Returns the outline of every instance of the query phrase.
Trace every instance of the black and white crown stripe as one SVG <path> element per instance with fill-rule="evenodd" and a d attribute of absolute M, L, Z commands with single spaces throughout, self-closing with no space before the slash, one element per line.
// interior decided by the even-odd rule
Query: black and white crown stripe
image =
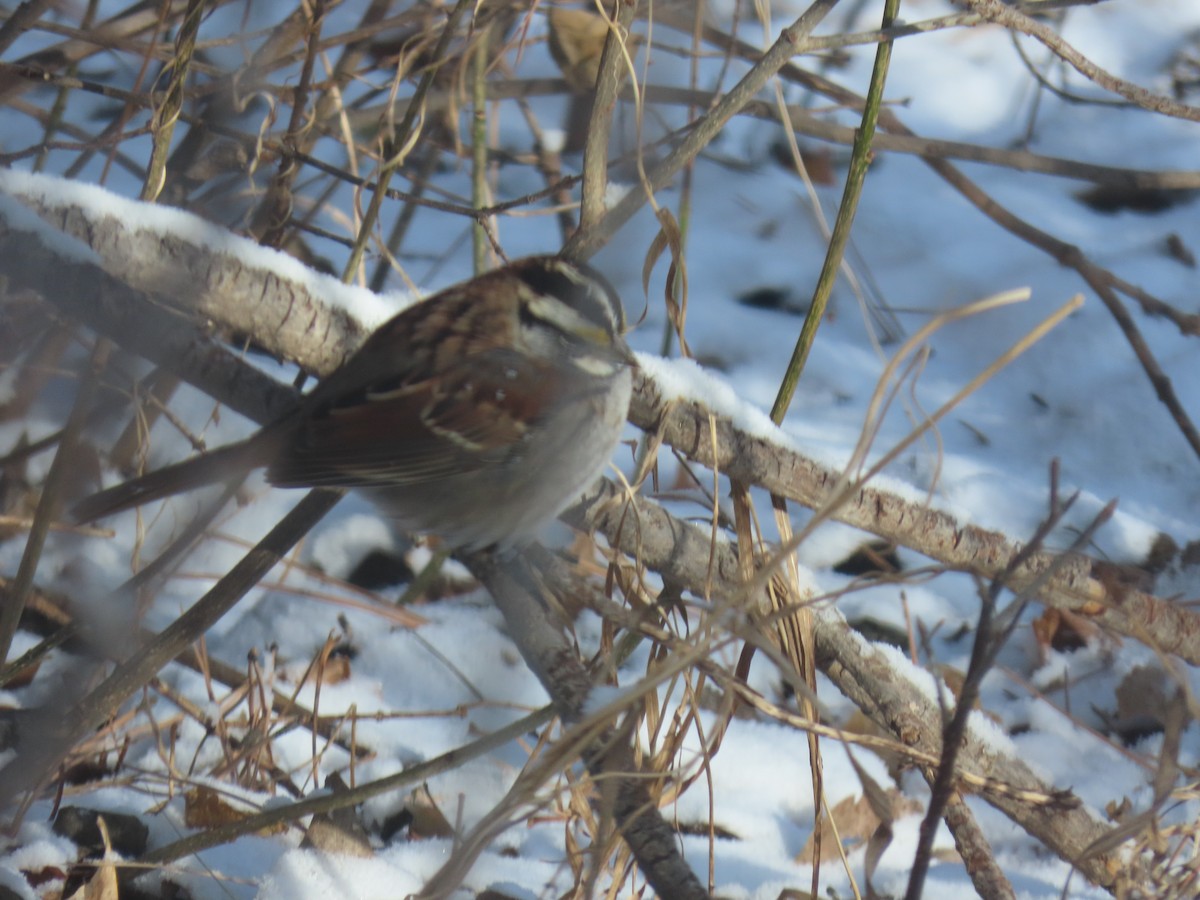
<path fill-rule="evenodd" d="M 602 329 L 605 339 L 596 343 L 613 343 L 625 330 L 624 312 L 617 292 L 603 276 L 589 267 L 559 259 L 539 260 L 539 264 L 521 268 L 518 275 L 533 292 L 526 300 L 530 313 L 550 325 L 571 335 L 597 337 L 590 334 L 598 327 Z"/>

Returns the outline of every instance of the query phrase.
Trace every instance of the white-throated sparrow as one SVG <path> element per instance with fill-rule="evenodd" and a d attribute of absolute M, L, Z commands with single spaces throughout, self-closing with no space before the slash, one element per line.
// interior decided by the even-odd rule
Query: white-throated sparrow
<path fill-rule="evenodd" d="M 376 330 L 357 352 L 304 397 L 296 409 L 246 440 L 142 476 L 86 498 L 72 509 L 77 520 L 87 521 L 192 488 L 243 476 L 248 470 L 266 465 L 268 481 L 282 487 L 337 487 L 363 490 L 404 529 L 436 533 L 454 547 L 510 546 L 531 538 L 539 525 L 562 510 L 593 481 L 612 453 L 628 412 L 634 360 L 623 339 L 624 317 L 619 297 L 610 284 L 592 268 L 547 255 L 527 258 L 443 291 L 403 311 Z"/>

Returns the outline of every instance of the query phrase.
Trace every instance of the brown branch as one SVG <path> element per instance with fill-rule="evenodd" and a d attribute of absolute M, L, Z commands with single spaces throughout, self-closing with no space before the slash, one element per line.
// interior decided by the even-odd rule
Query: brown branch
<path fill-rule="evenodd" d="M 28 0 L 17 5 L 0 26 L 0 53 L 4 52 L 23 33 L 34 25 L 43 13 L 51 4 L 51 0 Z"/>
<path fill-rule="evenodd" d="M 1143 170 L 1104 165 L 1018 150 L 990 147 L 964 142 L 922 137 L 907 131 L 875 135 L 874 144 L 878 149 L 920 156 L 939 156 L 1133 189 L 1200 190 L 1200 172 L 1192 170 Z M 530 97 L 559 95 L 567 92 L 567 85 L 562 79 L 502 79 L 488 82 L 488 100 L 522 99 Z M 788 106 L 790 124 L 799 134 L 847 145 L 853 144 L 854 129 L 819 118 L 803 106 Z M 720 97 L 708 91 L 651 84 L 643 87 L 646 102 L 708 108 Z M 736 114 L 778 122 L 778 110 L 772 103 L 752 98 Z M 347 119 L 361 127 L 379 118 L 382 113 L 379 106 L 347 111 Z M 431 93 L 425 101 L 429 111 L 443 111 L 451 105 L 452 95 L 444 91 Z M 779 73 L 786 78 L 792 72 L 808 74 L 792 64 Z M 620 96 L 627 102 L 634 100 L 631 90 L 627 87 Z M 405 109 L 409 101 L 401 98 L 394 107 L 397 111 Z M 466 207 L 453 207 L 458 212 L 470 212 Z M 855 96 L 846 90 L 847 99 Z"/>
<path fill-rule="evenodd" d="M 1190 191 L 1200 189 L 1200 170 L 1146 170 L 1104 165 L 1007 148 L 992 147 L 966 142 L 923 137 L 909 132 L 876 133 L 872 147 L 881 150 L 925 157 L 940 157 L 1003 167 L 1017 171 L 1048 175 L 1134 190 Z M 848 146 L 853 144 L 855 129 L 821 118 L 802 106 L 787 106 L 790 125 L 798 134 Z M 645 90 L 647 102 L 683 105 L 713 102 L 711 93 L 686 88 L 647 86 Z M 766 101 L 754 100 L 747 104 L 738 114 L 770 121 L 779 121 L 778 108 Z"/>
<path fill-rule="evenodd" d="M 134 7 L 92 27 L 85 34 L 24 56 L 13 66 L 0 66 L 0 103 L 32 86 L 19 71 L 25 67 L 44 68 L 49 70 L 68 69 L 94 55 L 102 53 L 110 46 L 114 46 L 138 36 L 154 32 L 159 28 L 161 12 L 156 8 Z M 38 29 L 53 31 L 53 20 L 43 20 L 38 21 Z M 166 57 L 170 51 L 169 46 L 163 46 L 160 52 Z M 72 33 L 79 34 L 75 29 L 69 29 Z M 142 48 L 138 47 L 135 52 L 141 52 Z"/>
<path fill-rule="evenodd" d="M 61 312 L 112 338 L 118 345 L 185 377 L 191 383 L 255 421 L 270 421 L 295 405 L 295 393 L 284 397 L 277 382 L 249 366 L 242 365 L 236 355 L 197 330 L 177 312 L 163 307 L 94 265 L 64 257 L 27 231 L 8 230 L 0 215 L 0 271 L 12 287 L 28 290 L 53 301 Z"/>
<path fill-rule="evenodd" d="M 641 496 L 630 497 L 607 481 L 565 515 L 569 522 L 602 533 L 612 546 L 638 559 L 642 565 L 696 595 L 741 610 L 768 601 L 746 596 L 745 581 L 740 576 L 736 548 L 723 538 L 713 539 L 711 532 L 674 518 L 664 508 Z M 1136 884 L 1141 874 L 1130 867 L 1122 871 L 1116 856 L 1080 861 L 1083 849 L 1108 830 L 1105 824 L 1089 813 L 1069 791 L 1058 791 L 1040 781 L 1022 761 L 998 749 L 994 742 L 969 729 L 959 754 L 959 767 L 977 778 L 992 779 L 1009 786 L 1010 790 L 984 792 L 984 798 L 1063 859 L 1077 865 L 1090 881 L 1114 890 L 1122 880 Z M 941 758 L 942 710 L 923 692 L 912 687 L 890 657 L 872 648 L 834 609 L 820 604 L 813 608 L 818 667 L 856 705 L 908 747 Z M 1021 793 L 1055 797 L 1055 802 L 1030 802 Z M 920 766 L 923 776 L 932 783 L 936 766 Z M 745 632 L 746 639 L 758 642 L 756 635 Z"/>
<path fill-rule="evenodd" d="M 224 400 L 230 387 L 220 385 L 221 351 L 179 327 L 179 319 L 151 305 L 146 315 L 136 311 L 146 300 L 113 279 L 98 278 L 91 267 L 79 272 L 70 264 L 57 262 L 35 239 L 14 231 L 0 245 L 0 251 L 15 280 L 62 305 L 87 324 L 123 343 L 140 340 L 134 350 L 193 381 L 202 380 L 201 388 Z M 639 378 L 629 419 L 641 428 L 661 433 L 665 442 L 699 463 L 812 508 L 820 508 L 839 474 L 769 440 L 743 432 L 724 416 L 710 417 L 710 411 L 693 402 L 666 403 L 644 374 Z M 960 523 L 949 514 L 912 503 L 882 490 L 863 485 L 837 512 L 836 519 L 923 553 L 951 568 L 993 578 L 1002 572 L 1017 552 L 1016 545 L 1000 533 Z M 1194 663 L 1200 662 L 1200 619 L 1192 611 L 1093 574 L 1091 563 L 1081 556 L 1039 591 L 1038 598 L 1047 605 L 1072 610 L 1106 627 Z M 261 288 L 278 280 L 273 274 L 243 266 L 236 273 L 237 292 L 202 294 L 204 317 L 246 328 L 283 358 L 301 358 L 318 374 L 327 373 L 361 337 L 361 327 L 352 335 L 335 330 L 344 317 L 323 318 L 328 331 L 321 332 L 325 349 L 314 355 L 309 329 L 259 331 L 246 317 L 258 322 L 286 322 L 290 302 L 301 286 L 277 283 L 273 294 Z M 245 413 L 262 404 L 269 380 L 254 374 L 238 377 L 231 405 Z M 1036 555 L 1014 577 L 1013 585 L 1020 590 L 1053 563 L 1053 555 Z M 72 289 L 63 289 L 60 277 L 73 279 Z M 321 306 L 320 297 L 310 296 L 303 302 Z M 246 304 L 245 296 L 261 298 Z"/>
<path fill-rule="evenodd" d="M 1148 170 L 1106 165 L 1012 149 L 990 147 L 965 142 L 922 137 L 907 130 L 875 134 L 874 145 L 877 149 L 919 156 L 943 157 L 1134 190 L 1200 190 L 1200 172 L 1189 170 Z M 94 84 L 72 76 L 58 76 L 39 70 L 25 69 L 24 76 L 39 83 L 94 92 L 142 107 L 152 107 L 160 95 L 149 92 L 135 94 L 112 87 Z M 490 101 L 566 94 L 566 81 L 555 78 L 489 80 L 486 94 Z M 800 134 L 845 145 L 853 144 L 854 129 L 821 119 L 802 106 L 788 106 L 790 125 Z M 468 205 L 432 200 L 389 188 L 386 195 L 392 199 L 418 202 L 421 206 L 465 217 L 496 214 L 541 198 L 541 193 L 475 210 Z M 262 147 L 312 166 L 351 185 L 376 190 L 375 183 L 332 166 L 286 144 L 278 134 L 265 139 Z M 646 102 L 708 107 L 718 96 L 688 88 L 650 85 L 644 87 Z M 180 121 L 207 127 L 214 133 L 253 146 L 259 138 L 217 123 L 182 115 Z M 751 99 L 736 114 L 778 122 L 778 109 L 766 101 Z M 376 122 L 385 112 L 377 106 L 345 111 L 346 122 L 361 129 Z M 425 100 L 428 113 L 447 111 L 455 100 L 450 91 L 431 91 Z M 809 78 L 827 86 L 832 84 L 793 65 L 780 70 L 781 76 L 804 84 Z M 21 158 L 38 151 L 43 144 L 1 156 L 0 160 Z M 390 106 L 397 114 L 406 110 L 411 102 L 403 97 Z M 835 90 L 845 95 L 840 101 L 853 107 L 853 94 L 839 87 Z M 550 195 L 578 179 L 565 179 L 545 193 Z M 86 143 L 62 145 L 63 149 L 84 149 Z M 633 100 L 628 88 L 620 95 L 625 102 Z"/>
<path fill-rule="evenodd" d="M 998 863 L 972 812 L 961 794 L 955 794 L 947 804 L 943 818 L 954 839 L 956 850 L 978 895 L 985 900 L 1015 900 L 1016 895 L 1011 883 Z"/>
<path fill-rule="evenodd" d="M 831 10 L 837 0 L 814 0 L 811 6 L 793 23 L 782 30 L 779 37 L 769 50 L 758 58 L 750 71 L 699 120 L 685 138 L 660 161 L 646 172 L 644 188 L 650 191 L 660 190 L 678 172 L 701 152 L 732 117 L 795 55 L 803 51 L 807 37 Z M 645 190 L 628 191 L 593 227 L 578 230 L 564 248 L 564 255 L 582 259 L 589 258 L 626 222 L 646 203 L 647 197 Z"/>
<path fill-rule="evenodd" d="M 608 150 L 615 104 L 625 75 L 629 28 L 637 9 L 637 0 L 622 0 L 618 5 L 603 46 L 589 123 L 587 128 L 583 159 L 583 180 L 581 196 L 580 229 L 589 229 L 599 221 L 604 211 L 607 186 Z"/>
<path fill-rule="evenodd" d="M 307 372 L 326 373 L 333 370 L 367 336 L 364 327 L 345 310 L 331 304 L 322 292 L 322 284 L 336 291 L 335 279 L 306 271 L 297 279 L 283 279 L 276 273 L 246 265 L 242 256 L 220 249 L 229 233 L 195 218 L 194 228 L 208 232 L 209 239 L 186 240 L 171 232 L 137 228 L 135 216 L 122 217 L 119 211 L 100 213 L 84 205 L 44 203 L 35 192 L 15 194 L 53 227 L 83 242 L 103 258 L 106 271 L 117 277 L 103 280 L 105 290 L 117 295 L 134 290 L 162 297 L 179 310 L 217 322 L 234 333 L 249 336 L 268 353 L 293 361 Z M 161 305 L 154 316 L 162 324 L 154 339 L 180 341 L 169 333 L 180 325 L 180 318 Z M 47 267 L 42 277 L 50 288 L 56 273 L 53 254 L 45 248 L 29 247 Z M 29 277 L 38 277 L 35 268 L 25 260 L 11 256 L 10 263 L 29 270 Z M 70 313 L 96 328 L 89 311 L 75 307 Z M 114 299 L 109 314 L 118 313 L 124 304 Z M 11 239 L 22 240 L 16 232 Z"/>
<path fill-rule="evenodd" d="M 727 417 L 716 415 L 697 403 L 684 401 L 665 402 L 654 385 L 643 377 L 637 384 L 629 421 L 655 434 L 686 457 L 744 483 L 754 484 L 813 509 L 822 509 L 841 474 L 781 445 L 738 429 Z M 854 491 L 849 501 L 835 510 L 833 518 L 923 553 L 950 568 L 992 578 L 1003 572 L 1020 548 L 999 532 L 957 522 L 950 514 L 915 503 L 868 485 Z M 1197 664 L 1200 660 L 1200 619 L 1192 611 L 1094 574 L 1090 560 L 1078 556 L 1037 592 L 1038 600 L 1049 606 L 1072 610 L 1110 629 Z M 1011 577 L 1014 588 L 1022 590 L 1056 562 L 1054 554 L 1036 554 Z"/>
<path fill-rule="evenodd" d="M 593 681 L 560 627 L 553 623 L 538 584 L 549 580 L 551 596 L 570 596 L 578 589 L 545 554 L 535 565 L 533 555 L 505 556 L 495 553 L 479 553 L 463 558 L 471 572 L 488 590 L 504 616 L 510 636 L 554 703 L 555 709 L 568 725 L 582 722 Z M 676 835 L 663 818 L 644 775 L 639 772 L 629 735 L 613 727 L 604 729 L 582 749 L 583 761 L 597 783 L 603 785 L 601 802 L 612 802 L 611 814 L 638 862 L 644 876 L 660 897 L 682 900 L 700 900 L 709 896 L 678 851 Z"/>
<path fill-rule="evenodd" d="M 1125 98 L 1140 107 L 1164 115 L 1200 122 L 1200 108 L 1180 103 L 1114 76 L 1091 61 L 1068 44 L 1048 26 L 1038 22 L 997 0 L 966 0 L 970 7 L 987 20 L 1034 37 L 1088 79 L 1109 91 Z"/>

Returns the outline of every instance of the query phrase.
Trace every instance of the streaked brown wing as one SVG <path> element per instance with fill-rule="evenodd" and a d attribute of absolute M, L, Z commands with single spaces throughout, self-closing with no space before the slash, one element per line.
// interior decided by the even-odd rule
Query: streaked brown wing
<path fill-rule="evenodd" d="M 429 481 L 495 464 L 522 441 L 541 413 L 562 402 L 565 385 L 543 364 L 539 365 L 507 350 L 495 350 L 462 360 L 452 373 L 412 384 L 380 382 L 310 415 L 268 471 L 269 481 L 280 486 L 369 487 L 383 482 L 398 485 Z"/>
<path fill-rule="evenodd" d="M 522 283 L 508 269 L 498 269 L 464 284 L 453 286 L 407 308 L 376 329 L 358 350 L 314 389 L 309 398 L 311 405 L 336 404 L 369 390 L 415 383 L 421 378 L 455 370 L 465 359 L 514 346 L 518 324 L 517 286 Z"/>

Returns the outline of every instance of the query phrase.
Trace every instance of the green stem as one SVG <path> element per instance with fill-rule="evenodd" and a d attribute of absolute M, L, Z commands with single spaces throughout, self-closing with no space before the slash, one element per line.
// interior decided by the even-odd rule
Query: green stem
<path fill-rule="evenodd" d="M 842 199 L 827 252 L 810 307 L 770 414 L 773 421 L 781 423 L 793 397 L 817 331 L 825 312 L 835 279 L 847 244 L 866 174 L 873 157 L 871 147 L 882 99 L 892 48 L 891 40 L 878 45 L 861 124 L 856 133 L 851 160 Z M 900 0 L 886 0 L 882 28 L 888 29 L 897 18 Z"/>
<path fill-rule="evenodd" d="M 478 211 L 487 205 L 486 177 L 488 152 L 487 141 L 487 102 L 486 79 L 488 64 L 488 51 L 490 27 L 486 26 L 479 31 L 474 50 L 472 65 L 473 97 L 472 156 L 472 207 Z M 483 274 L 487 268 L 488 243 L 485 225 L 481 218 L 476 218 L 473 224 L 472 231 L 474 274 Z"/>

